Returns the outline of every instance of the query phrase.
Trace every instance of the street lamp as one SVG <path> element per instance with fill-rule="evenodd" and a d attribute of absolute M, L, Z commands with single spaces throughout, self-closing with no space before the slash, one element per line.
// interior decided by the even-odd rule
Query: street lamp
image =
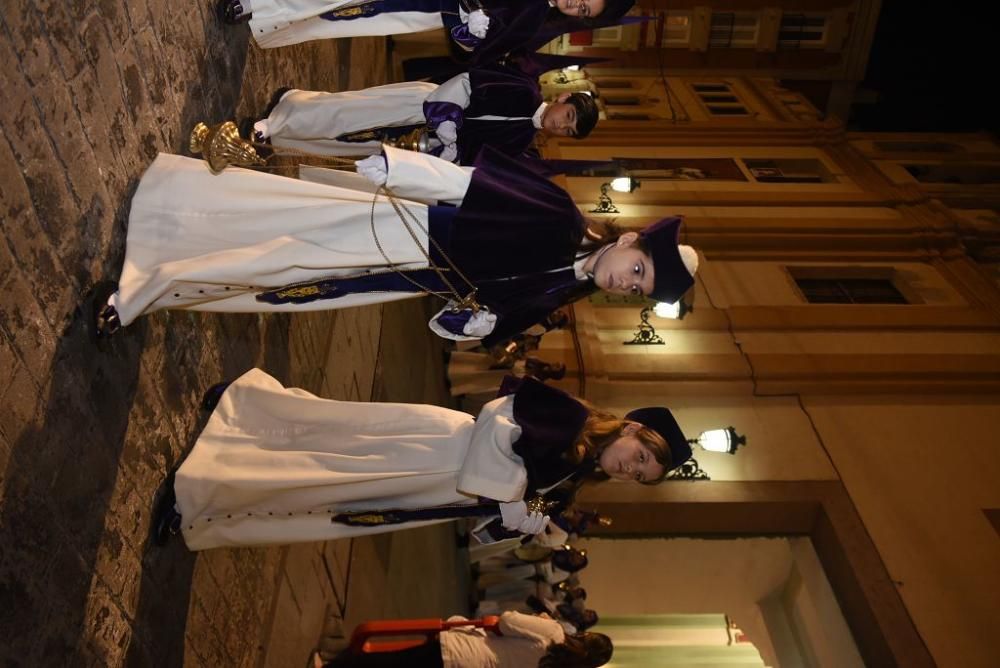
<path fill-rule="evenodd" d="M 641 185 L 641 182 L 637 179 L 631 176 L 621 176 L 613 179 L 610 183 L 610 187 L 617 192 L 627 193 L 631 193 Z"/>
<path fill-rule="evenodd" d="M 739 447 L 746 445 L 746 437 L 738 434 L 732 426 L 722 429 L 716 429 L 702 432 L 697 439 L 688 439 L 688 444 L 695 445 L 706 451 L 734 454 Z M 667 479 L 674 480 L 710 480 L 709 475 L 701 468 L 696 459 L 692 457 L 668 474 Z"/>
<path fill-rule="evenodd" d="M 689 313 L 693 311 L 693 306 L 689 305 L 682 299 L 677 302 L 672 304 L 664 302 L 657 302 L 653 309 L 656 316 L 660 318 L 681 320 Z"/>
<path fill-rule="evenodd" d="M 646 306 L 640 311 L 640 323 L 631 341 L 624 341 L 623 345 L 665 345 L 664 340 L 656 332 L 655 328 L 649 321 L 650 314 L 653 312 L 653 308 Z"/>
<path fill-rule="evenodd" d="M 737 433 L 738 432 L 731 426 L 724 429 L 716 429 L 702 432 L 697 439 L 688 439 L 689 443 L 697 446 L 706 451 L 733 454 L 735 454 L 738 448 L 746 445 L 746 437 Z"/>
<path fill-rule="evenodd" d="M 612 179 L 612 181 L 602 184 L 597 208 L 590 210 L 590 213 L 620 213 L 619 209 L 615 207 L 612 199 L 608 194 L 609 189 L 617 192 L 628 193 L 632 192 L 641 185 L 638 179 L 630 176 L 624 176 Z"/>
<path fill-rule="evenodd" d="M 555 76 L 554 82 L 560 84 L 565 84 L 569 83 L 568 73 L 571 72 L 578 71 L 581 67 L 578 65 L 570 65 L 570 66 L 560 69 Z"/>
<path fill-rule="evenodd" d="M 667 480 L 710 480 L 709 474 L 701 469 L 696 459 L 690 458 L 679 466 L 671 471 L 667 476 Z"/>

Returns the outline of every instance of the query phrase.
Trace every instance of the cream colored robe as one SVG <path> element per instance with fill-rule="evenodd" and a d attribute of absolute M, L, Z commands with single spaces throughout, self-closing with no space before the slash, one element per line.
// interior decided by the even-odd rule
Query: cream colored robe
<path fill-rule="evenodd" d="M 379 36 L 426 31 L 444 27 L 440 12 L 395 12 L 380 14 L 372 17 L 349 20 L 330 21 L 319 18 L 320 14 L 358 4 L 358 0 L 251 0 L 252 17 L 249 23 L 252 36 L 261 48 L 271 48 L 290 45 L 312 40 L 344 37 Z"/>
<path fill-rule="evenodd" d="M 424 101 L 439 88 L 436 84 L 421 82 L 401 82 L 354 91 L 330 92 L 298 90 L 288 91 L 266 119 L 266 133 L 272 144 L 276 147 L 334 156 L 358 156 L 374 154 L 381 150 L 381 141 L 353 142 L 339 141 L 335 138 L 343 134 L 381 127 L 424 124 L 426 120 L 423 111 Z"/>
<path fill-rule="evenodd" d="M 419 248 L 386 198 L 381 196 L 374 203 L 373 186 L 359 175 L 324 169 L 304 169 L 303 180 L 232 167 L 213 175 L 202 160 L 161 153 L 145 173 L 132 200 L 126 243 L 126 254 L 117 292 L 108 302 L 116 308 L 124 326 L 140 315 L 165 308 L 231 312 L 301 311 L 343 308 L 421 296 L 413 292 L 364 293 L 300 304 L 272 304 L 256 301 L 256 294 L 265 289 L 337 275 L 356 275 L 368 269 L 381 269 L 387 265 L 372 233 L 373 209 L 376 233 L 389 259 L 405 268 L 425 268 L 427 201 L 461 201 L 471 178 L 471 168 L 462 168 L 430 156 L 387 147 L 389 186 L 402 199 L 416 219 Z"/>
<path fill-rule="evenodd" d="M 190 549 L 318 541 L 403 529 L 430 523 L 421 522 L 373 527 L 352 527 L 330 522 L 334 513 L 347 510 L 413 508 L 474 503 L 480 495 L 500 501 L 519 500 L 523 495 L 527 475 L 512 446 L 522 431 L 512 419 L 513 396 L 493 401 L 475 422 L 471 415 L 441 407 L 417 404 L 344 402 L 319 398 L 301 389 L 287 388 L 259 369 L 250 370 L 228 387 L 192 451 L 176 473 L 175 488 L 185 542 Z"/>

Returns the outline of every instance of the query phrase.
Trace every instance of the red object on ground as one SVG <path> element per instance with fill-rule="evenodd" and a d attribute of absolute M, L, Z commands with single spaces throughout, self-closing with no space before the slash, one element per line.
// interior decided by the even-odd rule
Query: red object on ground
<path fill-rule="evenodd" d="M 363 623 L 357 626 L 351 636 L 350 649 L 354 654 L 396 651 L 421 645 L 441 632 L 453 628 L 468 626 L 479 627 L 500 635 L 498 628 L 499 616 L 486 616 L 480 619 L 457 621 L 446 621 L 434 618 L 418 619 L 372 621 Z M 397 640 L 377 640 L 377 638 L 388 636 L 421 636 L 423 637 Z"/>

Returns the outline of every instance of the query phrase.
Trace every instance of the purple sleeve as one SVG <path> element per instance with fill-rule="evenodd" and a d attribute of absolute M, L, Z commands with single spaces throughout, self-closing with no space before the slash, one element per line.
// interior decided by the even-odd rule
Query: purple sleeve
<path fill-rule="evenodd" d="M 452 27 L 449 31 L 452 39 L 459 47 L 465 51 L 472 51 L 480 44 L 481 39 L 470 33 L 466 23 L 461 23 Z"/>
<path fill-rule="evenodd" d="M 423 104 L 423 112 L 428 126 L 433 129 L 445 121 L 450 121 L 454 122 L 457 128 L 461 128 L 464 120 L 464 109 L 457 104 L 451 102 L 441 101 L 425 101 Z"/>
<path fill-rule="evenodd" d="M 436 321 L 442 328 L 453 334 L 461 336 L 464 335 L 464 328 L 466 324 L 472 316 L 472 311 L 468 309 L 457 312 L 446 311 L 437 316 Z"/>

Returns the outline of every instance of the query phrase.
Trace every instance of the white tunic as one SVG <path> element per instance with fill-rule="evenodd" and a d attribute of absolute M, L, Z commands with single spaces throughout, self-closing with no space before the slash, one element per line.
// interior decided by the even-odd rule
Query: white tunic
<path fill-rule="evenodd" d="M 440 28 L 444 25 L 439 12 L 389 12 L 370 17 L 348 20 L 330 21 L 319 18 L 322 13 L 359 4 L 359 0 L 251 0 L 252 17 L 249 23 L 252 36 L 261 48 L 271 48 L 290 45 L 312 40 L 346 37 L 380 36 L 418 32 Z"/>
<path fill-rule="evenodd" d="M 416 219 L 417 242 L 413 239 L 386 197 L 374 198 L 372 186 L 360 176 L 321 169 L 305 170 L 304 176 L 320 183 L 232 167 L 215 176 L 202 161 L 161 153 L 142 178 L 132 201 L 126 243 L 126 254 L 117 294 L 110 299 L 125 326 L 141 315 L 164 307 L 229 312 L 296 311 L 343 308 L 420 296 L 419 292 L 387 292 L 359 294 L 301 304 L 271 304 L 254 299 L 261 290 L 327 277 L 356 275 L 385 269 L 387 262 L 375 243 L 372 224 L 390 261 L 411 268 L 426 267 L 426 245 L 427 206 L 418 200 L 460 201 L 471 179 L 471 168 L 461 168 L 433 157 L 395 149 L 386 149 L 389 171 L 388 186 L 402 198 Z"/>
<path fill-rule="evenodd" d="M 520 458 L 512 452 L 512 444 L 520 435 L 520 427 L 512 420 L 513 396 L 493 401 L 475 422 L 469 414 L 433 405 L 347 402 L 322 399 L 300 389 L 286 388 L 263 371 L 253 368 L 228 387 L 192 451 L 176 473 L 175 488 L 185 542 L 192 551 L 224 546 L 281 544 L 324 540 L 397 530 L 431 523 L 421 522 L 371 527 L 354 527 L 330 522 L 334 513 L 347 510 L 410 508 L 475 503 L 479 495 L 506 502 L 522 498 L 526 474 Z"/>
<path fill-rule="evenodd" d="M 338 141 L 336 138 L 344 134 L 375 128 L 426 123 L 422 105 L 439 86 L 425 82 L 404 82 L 359 90 L 333 93 L 315 91 L 293 90 L 284 95 L 268 117 L 257 125 L 276 147 L 337 156 L 368 155 L 381 151 L 381 141 L 353 142 Z"/>
<path fill-rule="evenodd" d="M 341 135 L 376 128 L 425 124 L 424 102 L 449 102 L 465 110 L 470 106 L 472 91 L 469 73 L 462 73 L 439 85 L 423 82 L 405 82 L 373 87 L 361 90 L 332 93 L 319 91 L 291 90 L 283 96 L 267 118 L 257 122 L 254 126 L 277 147 L 333 156 L 368 155 L 380 151 L 382 146 L 379 140 L 346 142 L 337 140 Z M 541 129 L 546 103 L 542 103 L 530 118 L 537 129 Z M 468 118 L 497 121 L 520 121 L 529 117 L 469 116 Z M 432 141 L 432 146 L 439 146 L 440 142 Z"/>

